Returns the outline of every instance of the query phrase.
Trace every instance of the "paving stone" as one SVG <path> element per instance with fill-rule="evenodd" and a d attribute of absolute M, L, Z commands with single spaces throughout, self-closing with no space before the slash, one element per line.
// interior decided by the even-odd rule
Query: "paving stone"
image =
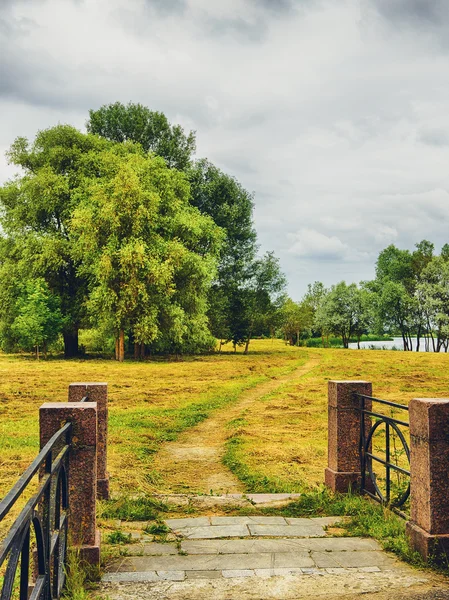
<path fill-rule="evenodd" d="M 181 545 L 181 549 L 189 554 L 219 554 L 242 553 L 263 553 L 286 552 L 299 551 L 304 550 L 308 552 L 310 539 L 300 540 L 250 539 L 238 539 L 236 540 L 206 540 L 202 541 L 186 540 L 182 541 Z M 319 546 L 317 549 L 322 550 Z"/>
<path fill-rule="evenodd" d="M 219 540 L 206 540 L 202 541 L 190 540 L 183 540 L 181 544 L 181 549 L 189 554 L 207 554 L 248 553 L 277 553 L 299 551 L 312 551 L 323 552 L 346 551 L 371 551 L 380 550 L 380 546 L 372 540 L 353 538 L 306 538 L 302 539 L 253 539 Z"/>
<path fill-rule="evenodd" d="M 316 565 L 309 553 L 305 552 L 293 552 L 289 553 L 282 553 L 274 555 L 274 564 L 271 566 L 274 568 L 314 568 Z"/>
<path fill-rule="evenodd" d="M 145 582 L 160 581 L 160 578 L 155 571 L 147 571 L 143 572 L 130 572 L 110 573 L 106 573 L 102 578 L 102 582 Z"/>
<path fill-rule="evenodd" d="M 274 517 L 254 516 L 248 516 L 244 517 L 211 517 L 211 525 L 236 525 L 257 524 L 266 524 L 264 525 L 273 524 L 277 524 L 286 525 L 286 521 L 283 517 L 279 517 L 273 516 Z"/>
<path fill-rule="evenodd" d="M 272 567 L 272 555 L 268 554 L 228 554 L 224 555 L 195 555 L 185 556 L 181 555 L 173 556 L 167 556 L 125 557 L 122 563 L 117 570 L 119 572 L 129 572 L 158 571 L 162 570 L 171 571 L 229 570 L 238 569 L 268 568 Z"/>
<path fill-rule="evenodd" d="M 274 568 L 270 569 L 255 569 L 255 573 L 257 577 L 267 578 L 277 576 L 281 576 L 283 577 L 293 575 L 302 575 L 303 573 L 301 568 Z"/>
<path fill-rule="evenodd" d="M 325 568 L 340 567 L 339 563 L 332 557 L 334 553 L 330 552 L 312 552 L 311 557 L 315 563 L 318 568 Z"/>
<path fill-rule="evenodd" d="M 186 576 L 184 571 L 157 571 L 157 573 L 158 577 L 162 580 L 177 581 L 184 581 L 184 580 Z"/>
<path fill-rule="evenodd" d="M 210 521 L 209 517 L 196 517 L 194 518 L 166 519 L 164 522 L 170 528 L 176 531 L 184 528 L 199 527 L 205 527 L 210 526 Z"/>
<path fill-rule="evenodd" d="M 249 570 L 242 569 L 238 570 L 223 570 L 222 572 L 222 576 L 226 578 L 252 577 L 256 575 L 255 574 L 254 570 Z"/>
<path fill-rule="evenodd" d="M 289 500 L 293 500 L 299 498 L 302 494 L 283 494 L 279 493 L 277 494 L 246 494 L 246 497 L 250 500 L 255 504 L 264 504 L 268 503 L 284 501 Z"/>
<path fill-rule="evenodd" d="M 178 554 L 177 547 L 171 544 L 155 543 L 147 543 L 142 546 L 143 555 L 147 556 L 148 555 L 174 555 Z"/>
<path fill-rule="evenodd" d="M 374 566 L 381 567 L 396 566 L 396 561 L 381 551 L 359 551 L 357 552 L 333 552 L 332 555 L 334 560 L 342 567 L 348 568 L 353 567 L 357 568 L 364 567 L 370 567 Z"/>
<path fill-rule="evenodd" d="M 249 537 L 249 531 L 247 525 L 230 525 L 228 526 L 220 526 L 198 527 L 186 527 L 179 530 L 180 534 L 187 539 L 210 539 L 226 537 Z"/>
<path fill-rule="evenodd" d="M 380 568 L 376 566 L 371 566 L 373 567 L 362 567 L 358 569 L 359 572 L 366 573 L 380 572 L 381 570 Z"/>
<path fill-rule="evenodd" d="M 186 571 L 186 578 L 189 579 L 217 579 L 222 577 L 222 575 L 221 571 L 215 570 L 207 570 L 209 571 L 200 570 L 198 571 Z"/>
<path fill-rule="evenodd" d="M 249 524 L 248 527 L 252 536 L 287 537 L 324 537 L 325 533 L 322 528 L 323 527 L 310 525 L 306 526 L 298 525 L 267 525 Z"/>
<path fill-rule="evenodd" d="M 142 535 L 141 533 L 137 532 L 131 532 L 130 534 L 131 540 L 136 541 L 141 539 Z"/>
<path fill-rule="evenodd" d="M 326 538 L 316 538 L 304 540 L 311 551 L 325 551 L 329 552 L 340 551 L 372 551 L 381 550 L 380 545 L 375 540 L 356 538 L 324 537 Z"/>

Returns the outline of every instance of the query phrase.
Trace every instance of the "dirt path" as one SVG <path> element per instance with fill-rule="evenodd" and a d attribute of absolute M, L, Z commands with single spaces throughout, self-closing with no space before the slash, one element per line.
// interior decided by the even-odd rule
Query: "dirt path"
<path fill-rule="evenodd" d="M 163 481 L 160 491 L 164 493 L 203 493 L 208 494 L 241 493 L 245 490 L 243 484 L 220 462 L 223 456 L 228 435 L 226 424 L 231 420 L 239 417 L 244 410 L 266 394 L 274 391 L 285 383 L 290 383 L 299 379 L 321 363 L 319 357 L 315 357 L 289 374 L 272 379 L 244 392 L 237 403 L 233 405 L 214 413 L 212 417 L 182 433 L 176 441 L 165 445 L 155 458 L 154 468 L 162 475 Z"/>

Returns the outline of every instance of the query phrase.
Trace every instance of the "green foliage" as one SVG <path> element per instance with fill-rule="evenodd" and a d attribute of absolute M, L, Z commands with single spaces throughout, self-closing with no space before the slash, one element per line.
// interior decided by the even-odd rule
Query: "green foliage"
<path fill-rule="evenodd" d="M 207 328 L 207 292 L 215 271 L 216 258 L 220 245 L 221 232 L 214 222 L 189 204 L 189 186 L 184 175 L 178 171 L 168 169 L 163 160 L 132 151 L 126 155 L 115 148 L 96 157 L 103 176 L 85 182 L 79 192 L 80 199 L 71 221 L 75 255 L 80 262 L 79 272 L 91 281 L 89 308 L 97 324 L 110 324 L 115 331 L 130 329 L 137 343 L 153 344 L 177 353 L 195 349 L 210 348 L 212 341 Z"/>
<path fill-rule="evenodd" d="M 300 341 L 303 335 L 310 335 L 313 322 L 313 310 L 311 305 L 305 301 L 299 302 L 295 302 L 288 297 L 283 300 L 280 310 L 280 318 L 281 328 L 285 339 L 289 341 L 290 345 L 300 345 Z"/>
<path fill-rule="evenodd" d="M 131 534 L 122 532 L 123 531 L 117 530 L 116 530 L 107 535 L 106 539 L 107 543 L 115 545 L 116 544 L 127 544 L 131 543 L 132 539 L 131 538 Z"/>
<path fill-rule="evenodd" d="M 170 530 L 162 521 L 159 521 L 155 523 L 148 526 L 145 530 L 145 532 L 154 535 L 158 536 L 167 534 Z"/>
<path fill-rule="evenodd" d="M 55 340 L 62 329 L 64 321 L 59 306 L 59 298 L 52 295 L 49 291 L 46 282 L 42 279 L 37 279 L 26 283 L 23 287 L 22 293 L 17 300 L 16 309 L 17 315 L 11 325 L 12 334 L 16 336 L 18 346 L 22 349 L 29 350 L 35 347 L 37 357 L 39 357 L 39 347 L 46 349 L 48 344 Z"/>
<path fill-rule="evenodd" d="M 355 334 L 359 336 L 367 332 L 370 322 L 370 313 L 369 308 L 370 296 L 368 291 L 358 288 L 356 284 L 346 285 L 345 281 L 333 286 L 328 294 L 324 296 L 315 316 L 315 322 L 321 330 L 341 336 L 344 347 L 347 349 L 351 336 Z"/>
<path fill-rule="evenodd" d="M 187 136 L 181 126 L 170 124 L 163 112 L 152 111 L 140 104 L 130 103 L 126 106 L 119 102 L 108 105 L 104 105 L 97 110 L 90 110 L 86 129 L 91 133 L 96 134 L 108 140 L 121 143 L 129 141 L 139 143 L 146 152 L 151 152 L 163 158 L 166 162 L 168 167 L 184 170 L 190 165 L 192 155 L 195 151 L 195 133 L 191 131 Z"/>
<path fill-rule="evenodd" d="M 22 279 L 39 278 L 44 279 L 51 294 L 59 298 L 60 309 L 64 319 L 63 330 L 66 357 L 77 353 L 77 340 L 78 330 L 85 316 L 85 298 L 87 291 L 87 280 L 79 275 L 79 261 L 74 259 L 70 227 L 72 213 L 79 200 L 78 190 L 85 178 L 95 177 L 97 173 L 96 157 L 110 144 L 92 135 L 86 135 L 67 125 L 60 125 L 38 133 L 32 145 L 24 138 L 18 138 L 13 144 L 8 154 L 9 162 L 21 168 L 23 175 L 13 179 L 0 188 L 0 222 L 7 241 L 0 246 L 0 260 L 3 265 L 13 265 L 15 276 Z M 0 273 L 0 284 L 12 285 L 3 268 Z"/>
<path fill-rule="evenodd" d="M 146 496 L 133 497 L 125 496 L 120 496 L 110 500 L 101 502 L 99 508 L 99 517 L 106 519 L 118 519 L 126 521 L 144 521 L 157 519 L 160 512 L 168 512 L 168 506 L 163 503 Z"/>

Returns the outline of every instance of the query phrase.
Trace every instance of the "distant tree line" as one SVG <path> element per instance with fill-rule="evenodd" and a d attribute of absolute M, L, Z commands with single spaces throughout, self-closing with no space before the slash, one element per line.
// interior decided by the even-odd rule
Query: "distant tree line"
<path fill-rule="evenodd" d="M 86 134 L 66 124 L 38 132 L 33 142 L 17 137 L 8 153 L 9 162 L 20 169 L 20 173 L 0 188 L 0 347 L 5 351 L 30 350 L 46 353 L 49 346 L 62 338 L 66 358 L 80 354 L 79 332 L 89 330 L 104 347 L 112 340 L 117 360 L 123 360 L 126 350 L 138 358 L 149 352 L 174 354 L 202 352 L 215 348 L 216 339 L 248 347 L 252 336 L 267 328 L 273 328 L 286 281 L 272 252 L 259 257 L 253 219 L 253 197 L 238 182 L 205 159 L 194 160 L 195 134 L 169 123 L 165 115 L 138 104 L 115 103 L 90 112 Z"/>
<path fill-rule="evenodd" d="M 439 255 L 435 254 L 434 245 L 426 239 L 415 245 L 415 251 L 403 250 L 391 245 L 380 252 L 376 265 L 376 278 L 372 281 L 348 284 L 341 282 L 328 289 L 320 282 L 309 285 L 307 293 L 299 303 L 285 298 L 280 312 L 281 329 L 284 336 L 291 344 L 300 344 L 302 339 L 313 336 L 320 336 L 324 347 L 330 335 L 340 336 L 343 346 L 347 348 L 351 339 L 360 340 L 364 334 L 391 335 L 402 337 L 404 351 L 425 349 L 437 352 L 448 352 L 449 344 L 449 244 L 444 245 Z"/>

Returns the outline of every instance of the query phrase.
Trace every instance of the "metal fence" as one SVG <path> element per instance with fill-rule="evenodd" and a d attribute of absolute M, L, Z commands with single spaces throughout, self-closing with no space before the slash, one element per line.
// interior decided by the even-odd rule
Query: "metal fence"
<path fill-rule="evenodd" d="M 52 598 L 59 598 L 65 581 L 67 550 L 68 472 L 68 458 L 71 442 L 72 425 L 68 422 L 57 432 L 51 438 L 0 504 L 0 523 L 4 519 L 20 499 L 30 492 L 31 481 L 39 473 L 39 482 L 36 490 L 26 502 L 2 543 L 0 547 L 0 567 L 4 573 L 0 596 L 0 600 L 8 600 L 14 597 L 23 600 L 48 600 Z M 31 578 L 35 582 L 30 586 Z"/>
<path fill-rule="evenodd" d="M 404 510 L 410 495 L 410 449 L 405 435 L 409 428 L 409 423 L 392 415 L 388 415 L 376 412 L 377 408 L 373 408 L 372 404 L 377 404 L 381 407 L 389 407 L 392 413 L 404 411 L 408 412 L 408 406 L 360 394 L 355 394 L 359 401 L 360 419 L 360 438 L 359 445 L 361 476 L 361 491 L 377 501 L 387 505 L 398 514 L 405 518 L 409 518 Z M 386 473 L 383 477 L 375 468 L 376 464 Z M 367 401 L 372 408 L 366 409 Z M 395 478 L 391 478 L 394 472 Z"/>

